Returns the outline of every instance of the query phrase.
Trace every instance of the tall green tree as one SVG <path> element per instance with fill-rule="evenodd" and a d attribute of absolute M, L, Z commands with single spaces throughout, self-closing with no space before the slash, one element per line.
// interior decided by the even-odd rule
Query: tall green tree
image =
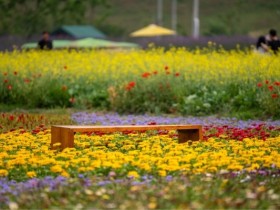
<path fill-rule="evenodd" d="M 41 32 L 43 30 L 50 30 L 59 25 L 64 24 L 89 24 L 93 23 L 98 20 L 98 16 L 102 17 L 102 14 L 95 14 L 95 9 L 98 7 L 109 7 L 107 0 L 59 0 L 61 1 L 53 0 L 11 0 L 0 0 L 0 34 L 20 34 L 29 36 L 35 33 Z"/>

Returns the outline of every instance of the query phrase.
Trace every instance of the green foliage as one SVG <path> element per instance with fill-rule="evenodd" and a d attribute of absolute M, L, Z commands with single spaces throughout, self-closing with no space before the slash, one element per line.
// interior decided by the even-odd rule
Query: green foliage
<path fill-rule="evenodd" d="M 176 74 L 172 74 L 167 66 L 165 72 L 159 72 L 155 71 L 150 73 L 149 72 L 145 72 L 137 77 L 135 81 L 131 81 L 127 83 L 122 84 L 116 87 L 116 90 L 110 90 L 111 108 L 119 112 L 142 113 L 148 112 L 153 113 L 170 113 L 177 112 L 176 107 L 180 99 L 179 87 L 182 80 L 179 73 L 177 77 Z"/>
<path fill-rule="evenodd" d="M 0 27 L 0 34 L 7 33 L 29 35 L 40 32 L 44 30 L 51 30 L 59 25 L 67 23 L 70 24 L 82 24 L 91 23 L 92 17 L 90 19 L 89 17 L 98 6 L 107 7 L 108 5 L 107 0 L 89 0 L 85 1 L 75 0 L 65 0 L 61 1 L 51 0 L 36 0 L 32 1 L 24 0 L 18 0 L 12 1 L 0 0 L 0 16 L 1 20 Z"/>

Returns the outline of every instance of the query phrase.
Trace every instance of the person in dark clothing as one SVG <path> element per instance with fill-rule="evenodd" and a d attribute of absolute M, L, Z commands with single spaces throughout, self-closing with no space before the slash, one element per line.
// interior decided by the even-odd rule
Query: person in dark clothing
<path fill-rule="evenodd" d="M 49 50 L 53 48 L 52 42 L 49 37 L 49 33 L 45 31 L 44 30 L 42 38 L 38 43 L 39 48 L 43 50 L 43 49 L 47 49 Z"/>
<path fill-rule="evenodd" d="M 265 37 L 266 36 L 260 36 L 258 39 L 257 43 L 256 44 L 256 51 L 262 54 L 267 52 L 269 49 L 268 44 L 267 46 L 267 41 Z"/>
<path fill-rule="evenodd" d="M 280 48 L 280 41 L 278 37 L 277 36 L 277 31 L 275 29 L 271 29 L 269 32 L 269 36 L 268 43 L 269 48 L 273 51 L 274 54 L 277 54 L 279 52 Z"/>

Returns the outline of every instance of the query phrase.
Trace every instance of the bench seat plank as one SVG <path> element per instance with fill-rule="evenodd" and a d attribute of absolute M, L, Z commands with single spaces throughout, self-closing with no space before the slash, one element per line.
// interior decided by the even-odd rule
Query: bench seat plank
<path fill-rule="evenodd" d="M 157 130 L 161 129 L 166 130 L 189 129 L 199 129 L 200 127 L 200 125 L 128 125 L 108 126 L 98 126 L 78 125 L 71 125 L 67 126 L 63 125 L 52 126 L 54 127 L 65 128 L 71 129 L 75 132 L 88 132 L 92 131 L 93 132 L 97 131 L 104 132 L 124 131 L 133 130 L 137 131 L 144 130 Z"/>
<path fill-rule="evenodd" d="M 177 130 L 178 134 L 179 143 L 183 143 L 189 140 L 195 141 L 201 139 L 202 139 L 202 125 L 126 125 L 102 126 L 96 125 L 98 126 L 84 125 L 55 125 L 51 127 L 51 148 L 54 148 L 53 144 L 57 143 L 61 143 L 60 149 L 63 149 L 67 147 L 74 147 L 74 136 L 75 132 L 106 132 L 110 133 L 114 132 L 135 131 L 160 130 Z"/>

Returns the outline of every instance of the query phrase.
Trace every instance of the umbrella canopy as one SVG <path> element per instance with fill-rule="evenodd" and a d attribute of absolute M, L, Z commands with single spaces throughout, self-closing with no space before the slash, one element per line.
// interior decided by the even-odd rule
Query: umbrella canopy
<path fill-rule="evenodd" d="M 135 37 L 149 37 L 158 36 L 171 35 L 175 35 L 176 33 L 175 31 L 159 26 L 155 24 L 150 24 L 148 26 L 138 30 L 130 34 L 130 36 Z"/>
<path fill-rule="evenodd" d="M 52 43 L 53 43 L 53 47 L 54 49 L 63 48 L 67 48 L 71 42 L 72 41 L 66 40 L 53 40 Z M 32 42 L 30 43 L 26 43 L 21 46 L 21 48 L 26 49 L 33 49 L 38 48 L 38 43 Z"/>

